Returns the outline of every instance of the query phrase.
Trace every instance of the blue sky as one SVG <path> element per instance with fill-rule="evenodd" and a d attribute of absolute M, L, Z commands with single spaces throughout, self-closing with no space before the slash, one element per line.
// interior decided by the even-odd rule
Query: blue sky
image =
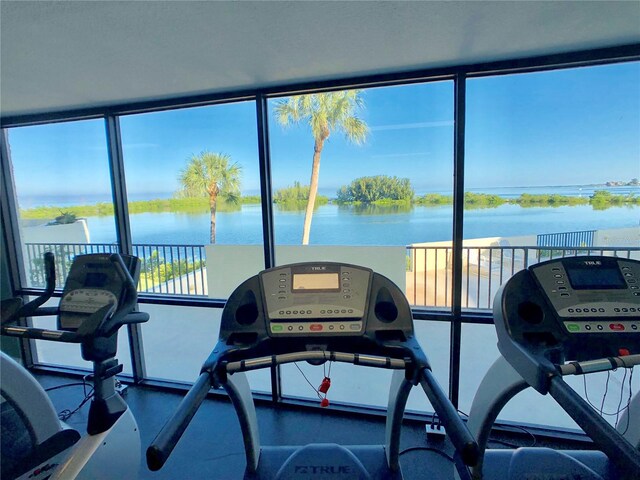
<path fill-rule="evenodd" d="M 640 177 L 640 63 L 622 64 L 468 80 L 467 94 L 466 161 L 465 177 L 468 188 L 586 184 Z M 359 176 L 384 174 L 410 178 L 417 192 L 452 191 L 453 125 L 453 82 L 441 82 L 369 89 L 362 92 L 365 107 L 358 115 L 370 126 L 370 133 L 363 146 L 350 145 L 339 132 L 332 135 L 323 149 L 319 188 L 328 194 Z M 128 191 L 132 199 L 168 196 L 178 188 L 177 176 L 191 155 L 207 150 L 228 154 L 243 167 L 243 192 L 256 194 L 259 188 L 255 106 L 251 101 L 231 104 L 169 111 L 121 117 L 121 124 Z M 98 195 L 110 192 L 104 124 L 100 119 L 11 129 L 9 135 L 18 196 Z M 297 181 L 308 184 L 314 143 L 307 125 L 296 125 L 284 129 L 271 115 L 269 127 L 274 187 L 279 188 Z M 269 100 L 270 112 L 277 100 Z"/>

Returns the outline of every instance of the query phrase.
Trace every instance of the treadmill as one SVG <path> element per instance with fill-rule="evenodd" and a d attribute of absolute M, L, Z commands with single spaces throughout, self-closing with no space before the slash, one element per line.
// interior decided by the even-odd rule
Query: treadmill
<path fill-rule="evenodd" d="M 402 476 L 399 460 L 399 445 L 404 409 L 411 388 L 420 383 L 457 451 L 459 464 L 474 465 L 477 457 L 477 445 L 435 379 L 426 356 L 415 337 L 410 307 L 404 294 L 391 280 L 367 268 L 342 263 L 314 262 L 287 265 L 266 270 L 246 280 L 230 296 L 223 311 L 219 338 L 194 385 L 147 450 L 147 465 L 154 471 L 162 467 L 212 386 L 225 388 L 236 411 L 244 440 L 246 467 L 244 479 L 324 479 L 401 480 Z M 390 387 L 386 427 L 385 445 L 342 445 L 332 443 L 297 446 L 264 446 L 260 444 L 255 408 L 245 372 L 304 360 L 318 366 L 328 361 L 395 370 Z M 215 449 L 215 440 L 212 434 L 211 445 Z"/>
<path fill-rule="evenodd" d="M 495 297 L 493 312 L 501 357 L 491 367 L 482 381 L 474 399 L 468 421 L 468 427 L 477 440 L 480 448 L 479 462 L 471 469 L 473 479 L 574 479 L 587 480 L 640 479 L 640 396 L 636 394 L 623 413 L 616 429 L 605 420 L 563 380 L 564 375 L 584 375 L 623 368 L 632 368 L 640 362 L 640 262 L 632 259 L 600 256 L 582 256 L 552 260 L 534 265 L 517 273 L 502 286 Z M 549 394 L 589 436 L 598 450 L 560 451 L 547 448 L 530 448 L 487 450 L 486 445 L 493 425 L 502 408 L 514 395 L 531 386 L 542 395 Z"/>

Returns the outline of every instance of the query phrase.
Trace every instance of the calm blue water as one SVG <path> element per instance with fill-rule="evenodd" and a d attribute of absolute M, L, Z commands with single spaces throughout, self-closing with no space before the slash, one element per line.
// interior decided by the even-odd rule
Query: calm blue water
<path fill-rule="evenodd" d="M 450 240 L 452 236 L 452 210 L 450 206 L 430 208 L 417 207 L 405 212 L 379 212 L 363 213 L 351 208 L 326 205 L 318 208 L 313 218 L 310 244 L 341 245 L 347 244 L 386 245 L 407 245 L 412 243 Z M 601 211 L 594 210 L 589 206 L 546 208 L 524 208 L 509 204 L 497 208 L 465 211 L 464 238 L 523 235 L 639 226 L 640 222 L 640 207 L 616 207 Z M 131 215 L 131 226 L 134 243 L 209 244 L 209 214 L 144 213 Z M 230 213 L 219 212 L 217 216 L 217 244 L 262 244 L 261 210 L 258 205 L 243 206 L 242 211 Z M 284 212 L 276 210 L 274 219 L 276 242 L 280 244 L 300 244 L 304 212 Z M 110 243 L 115 241 L 115 230 L 113 218 L 91 216 L 88 220 L 92 243 Z"/>
<path fill-rule="evenodd" d="M 452 207 L 374 208 L 340 207 L 336 205 L 325 205 L 318 208 L 313 218 L 310 244 L 339 245 L 405 245 L 421 242 L 445 241 L 452 239 Z M 586 230 L 640 226 L 640 207 L 615 207 L 604 210 L 595 210 L 590 206 L 569 206 L 554 208 L 523 208 L 516 205 L 504 205 L 497 208 L 465 210 L 464 238 L 477 238 L 499 236 L 513 236 Z M 144 213 L 130 215 L 133 243 L 209 244 L 209 214 L 161 213 Z M 217 212 L 217 244 L 262 244 L 262 221 L 260 205 L 244 205 L 241 210 L 233 212 Z M 276 240 L 277 244 L 300 244 L 304 214 L 300 211 L 282 211 L 276 207 L 274 218 Z M 471 191 L 497 194 L 507 198 L 516 197 L 523 193 L 557 193 L 563 195 L 588 196 L 601 186 L 568 186 L 564 187 L 512 187 L 475 189 Z M 113 243 L 116 239 L 113 217 L 88 217 L 88 224 L 92 243 Z M 640 193 L 640 187 L 614 187 L 606 189 L 616 194 Z M 76 203 L 67 197 L 67 204 L 89 203 L 86 198 Z M 44 198 L 40 197 L 39 201 L 49 200 L 46 204 L 54 204 L 55 197 Z"/>

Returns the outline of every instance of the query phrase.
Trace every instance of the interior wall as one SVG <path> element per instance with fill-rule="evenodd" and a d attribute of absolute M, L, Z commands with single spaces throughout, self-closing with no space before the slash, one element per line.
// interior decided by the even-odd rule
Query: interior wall
<path fill-rule="evenodd" d="M 4 230 L 0 222 L 0 299 L 4 300 L 12 296 L 12 292 L 7 260 L 7 252 L 5 240 Z M 0 349 L 15 359 L 20 360 L 21 356 L 18 338 L 14 338 L 2 336 L 0 338 Z"/>

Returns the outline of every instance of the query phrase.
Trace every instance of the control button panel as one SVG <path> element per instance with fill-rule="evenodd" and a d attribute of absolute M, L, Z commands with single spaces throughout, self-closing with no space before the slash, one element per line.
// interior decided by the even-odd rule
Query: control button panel
<path fill-rule="evenodd" d="M 270 322 L 270 331 L 272 335 L 311 335 L 325 333 L 334 334 L 338 333 L 361 334 L 364 330 L 364 322 L 359 320 L 357 321 L 347 321 L 341 322 L 337 321 L 316 323 L 312 322 L 284 322 L 280 323 Z"/>
<path fill-rule="evenodd" d="M 613 257 L 600 257 L 595 261 L 585 257 L 571 257 L 549 264 L 530 267 L 533 274 L 558 314 L 562 319 L 607 318 L 635 318 L 640 316 L 640 269 L 636 263 Z"/>
<path fill-rule="evenodd" d="M 640 321 L 565 321 L 564 326 L 569 333 L 636 333 L 634 334 L 640 333 Z"/>
<path fill-rule="evenodd" d="M 61 312 L 89 314 L 93 314 L 101 308 L 109 304 L 117 305 L 117 297 L 111 292 L 106 290 L 96 289 L 79 289 L 71 291 L 62 298 L 60 304 L 59 308 Z"/>
<path fill-rule="evenodd" d="M 59 320 L 61 328 L 77 330 L 87 318 L 105 306 L 111 304 L 115 306 L 119 303 L 115 294 L 110 291 L 106 290 L 90 288 L 79 289 L 71 290 L 62 297 L 59 307 Z"/>

